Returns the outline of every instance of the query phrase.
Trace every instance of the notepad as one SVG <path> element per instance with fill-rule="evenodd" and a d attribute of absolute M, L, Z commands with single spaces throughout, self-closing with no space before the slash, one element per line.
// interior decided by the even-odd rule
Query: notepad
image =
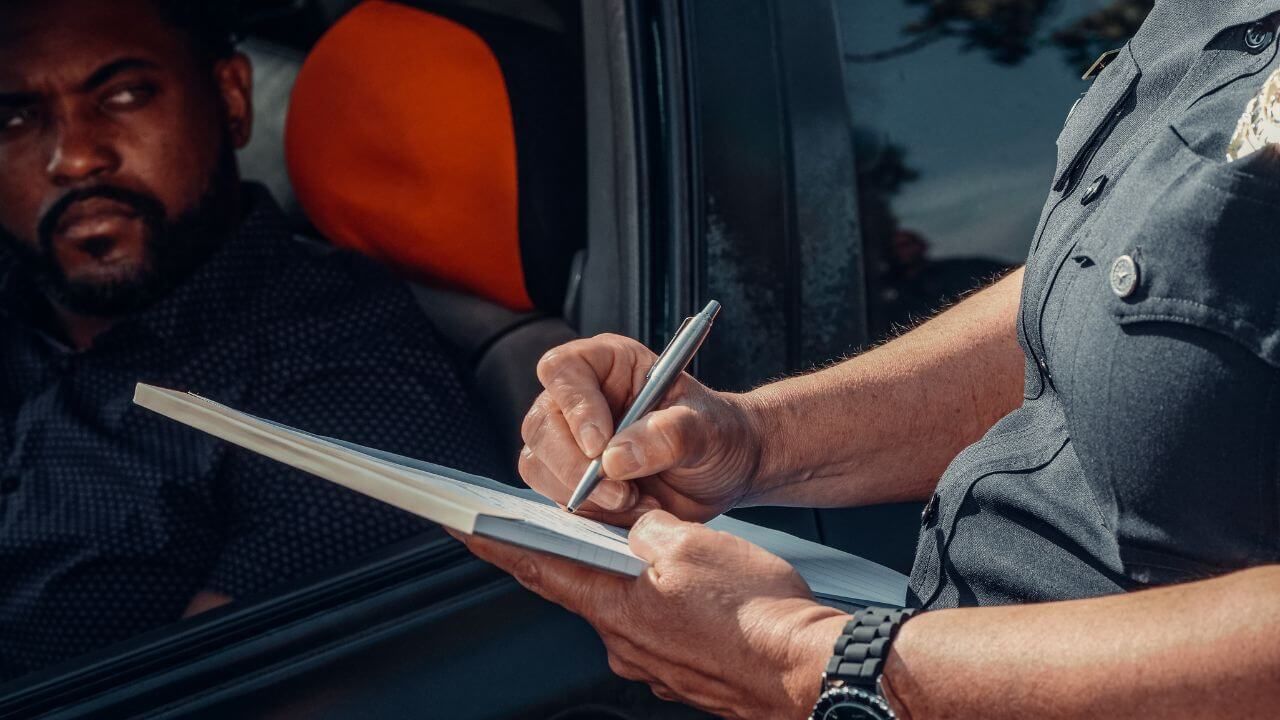
<path fill-rule="evenodd" d="M 574 560 L 596 568 L 635 577 L 646 571 L 647 564 L 629 549 L 627 530 L 568 513 L 530 490 L 514 488 L 488 478 L 310 433 L 241 412 L 196 395 L 139 383 L 134 400 L 136 404 L 231 443 L 325 479 L 462 533 L 479 535 Z M 845 607 L 871 604 L 900 606 L 905 603 L 906 579 L 904 575 L 849 553 L 723 516 L 708 523 L 710 527 L 738 535 L 789 561 L 806 581 L 816 597 L 830 604 Z"/>

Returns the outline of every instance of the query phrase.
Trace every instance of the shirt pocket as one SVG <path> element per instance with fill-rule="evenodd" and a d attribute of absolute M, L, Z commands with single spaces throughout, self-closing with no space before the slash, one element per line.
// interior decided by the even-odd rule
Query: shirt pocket
<path fill-rule="evenodd" d="M 1180 323 L 1223 335 L 1247 348 L 1271 366 L 1280 368 L 1280 167 L 1280 155 L 1245 158 L 1232 164 L 1201 156 L 1176 133 L 1165 142 L 1170 160 L 1141 172 L 1126 197 L 1113 198 L 1119 212 L 1127 216 L 1111 225 L 1100 225 L 1098 232 L 1106 232 L 1100 251 L 1111 293 L 1107 293 L 1109 313 L 1117 323 L 1168 322 Z M 1137 273 L 1136 280 L 1115 275 L 1120 271 Z"/>
<path fill-rule="evenodd" d="M 1277 69 L 1276 60 L 1278 43 L 1274 42 L 1255 56 L 1240 46 L 1239 40 L 1248 26 L 1238 26 L 1225 31 L 1207 48 L 1188 75 L 1200 77 L 1204 91 L 1194 95 L 1194 101 L 1180 110 L 1170 124 L 1176 134 L 1194 154 L 1214 165 L 1226 165 L 1228 148 L 1241 118 L 1254 98 L 1261 92 L 1268 77 Z M 1248 174 L 1256 169 L 1266 175 L 1266 168 L 1253 162 L 1260 153 L 1232 164 L 1237 173 Z"/>

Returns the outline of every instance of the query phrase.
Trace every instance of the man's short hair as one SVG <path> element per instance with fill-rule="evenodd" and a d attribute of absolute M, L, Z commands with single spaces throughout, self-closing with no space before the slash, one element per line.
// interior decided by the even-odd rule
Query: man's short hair
<path fill-rule="evenodd" d="M 194 49 L 202 58 L 211 62 L 229 57 L 234 54 L 237 40 L 237 25 L 240 3 L 235 0 L 152 0 L 169 23 L 189 37 Z"/>

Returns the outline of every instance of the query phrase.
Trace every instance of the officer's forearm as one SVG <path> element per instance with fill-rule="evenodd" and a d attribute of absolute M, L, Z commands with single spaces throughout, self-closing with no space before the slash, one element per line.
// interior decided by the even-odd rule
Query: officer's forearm
<path fill-rule="evenodd" d="M 826 370 L 768 385 L 744 397 L 755 414 L 764 446 L 761 469 L 747 503 L 813 506 L 851 506 L 926 498 L 950 460 L 1022 400 L 1023 356 L 1016 340 L 1016 321 L 1023 274 L 1020 270 L 890 343 Z"/>
<path fill-rule="evenodd" d="M 899 716 L 919 720 L 937 717 L 1028 718 L 1102 718 L 1275 717 L 1280 697 L 1280 566 L 1269 566 L 1201 582 L 1103 598 L 1036 605 L 939 611 L 918 616 L 905 625 L 895 641 L 885 676 L 888 693 L 906 712 Z"/>

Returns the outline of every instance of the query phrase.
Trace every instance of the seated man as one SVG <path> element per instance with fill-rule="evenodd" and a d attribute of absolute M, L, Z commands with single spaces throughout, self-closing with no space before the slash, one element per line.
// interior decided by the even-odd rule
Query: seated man
<path fill-rule="evenodd" d="M 6 2 L 0 14 L 0 387 L 0 679 L 22 673 L 295 578 L 430 529 L 418 519 L 219 442 L 131 405 L 134 384 L 143 381 L 192 391 L 287 424 L 484 474 L 493 474 L 491 439 L 432 330 L 405 288 L 362 258 L 293 240 L 274 201 L 262 187 L 240 184 L 234 152 L 250 139 L 251 66 L 232 46 L 228 30 L 202 3 L 162 0 Z"/>

